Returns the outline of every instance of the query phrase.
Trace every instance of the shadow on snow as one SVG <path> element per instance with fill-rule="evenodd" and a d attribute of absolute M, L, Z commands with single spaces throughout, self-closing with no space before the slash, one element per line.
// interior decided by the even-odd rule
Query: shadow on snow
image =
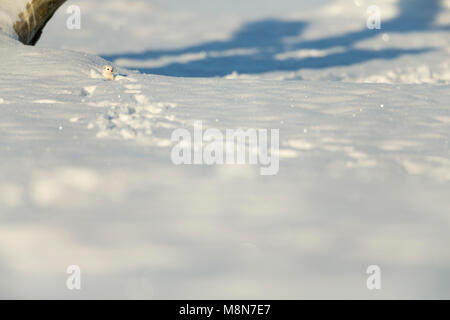
<path fill-rule="evenodd" d="M 148 68 L 138 68 L 140 72 L 162 75 L 188 77 L 206 77 L 225 76 L 235 71 L 241 74 L 255 74 L 276 71 L 294 71 L 305 68 L 314 69 L 344 66 L 365 62 L 376 59 L 393 59 L 406 54 L 418 54 L 432 50 L 428 48 L 414 49 L 391 49 L 373 50 L 357 49 L 352 46 L 358 42 L 378 36 L 383 32 L 407 33 L 428 30 L 449 30 L 448 26 L 441 28 L 434 28 L 432 24 L 440 9 L 440 0 L 401 0 L 399 4 L 399 15 L 394 19 L 384 22 L 381 30 L 372 30 L 366 29 L 337 36 L 333 36 L 315 40 L 304 41 L 299 43 L 288 43 L 284 41 L 287 37 L 299 37 L 308 24 L 301 21 L 285 21 L 273 19 L 267 19 L 246 24 L 227 41 L 210 41 L 202 44 L 174 50 L 151 50 L 140 53 L 128 53 L 113 55 L 102 55 L 105 59 L 113 61 L 119 59 L 146 60 L 171 57 L 178 57 L 183 55 L 204 53 L 200 60 L 184 62 L 172 62 L 162 67 Z M 345 49 L 322 57 L 291 58 L 287 57 L 281 60 L 276 56 L 290 51 L 301 50 L 325 50 L 337 47 Z"/>

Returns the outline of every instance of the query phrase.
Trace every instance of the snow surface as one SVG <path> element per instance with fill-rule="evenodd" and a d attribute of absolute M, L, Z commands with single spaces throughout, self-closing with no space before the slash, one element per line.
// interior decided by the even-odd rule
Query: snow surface
<path fill-rule="evenodd" d="M 28 47 L 0 34 L 0 137 L 0 221 L 0 298 L 443 298 L 449 298 L 450 242 L 449 72 L 450 58 L 448 1 L 378 1 L 386 17 L 385 30 L 365 30 L 367 1 L 304 2 L 303 7 L 290 0 L 278 1 L 274 11 L 270 1 L 218 2 L 192 1 L 181 6 L 175 1 L 111 1 L 104 3 L 82 0 L 82 30 L 65 30 L 66 4 L 48 26 L 38 47 Z M 221 129 L 254 128 L 280 128 L 280 173 L 275 176 L 263 177 L 256 166 L 174 166 L 170 160 L 171 134 L 175 128 L 191 128 L 195 120 L 202 120 L 205 127 Z M 379 264 L 383 272 L 381 292 L 366 289 L 366 267 Z M 82 291 L 68 291 L 65 286 L 68 265 L 79 265 L 82 270 Z M 113 61 L 120 76 L 114 81 L 105 81 L 100 75 L 106 60 Z"/>

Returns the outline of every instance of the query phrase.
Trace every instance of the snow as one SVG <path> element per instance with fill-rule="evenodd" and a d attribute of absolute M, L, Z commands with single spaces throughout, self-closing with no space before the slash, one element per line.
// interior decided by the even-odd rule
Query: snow
<path fill-rule="evenodd" d="M 407 10 L 404 1 L 369 1 L 382 7 L 387 30 L 365 31 L 367 1 L 312 1 L 299 5 L 298 1 L 282 0 L 273 11 L 272 1 L 263 1 L 256 11 L 255 1 L 193 1 L 188 2 L 111 0 L 108 5 L 81 0 L 82 30 L 65 30 L 66 4 L 46 28 L 38 47 L 26 47 L 0 33 L 0 113 L 0 159 L 0 298 L 238 298 L 448 298 L 449 243 L 450 171 L 449 143 L 450 121 L 450 47 L 448 2 L 435 11 L 438 1 L 411 1 Z M 197 120 L 210 129 L 264 128 L 280 130 L 280 174 L 260 177 L 258 165 L 175 166 L 170 159 L 171 133 L 178 128 L 191 129 Z M 383 290 L 374 292 L 366 289 L 366 267 L 375 264 L 383 269 Z M 67 266 L 80 265 L 82 272 L 82 291 L 66 290 Z M 118 76 L 113 82 L 102 78 L 102 68 L 111 60 Z M 405 13 L 415 18 L 407 25 Z"/>

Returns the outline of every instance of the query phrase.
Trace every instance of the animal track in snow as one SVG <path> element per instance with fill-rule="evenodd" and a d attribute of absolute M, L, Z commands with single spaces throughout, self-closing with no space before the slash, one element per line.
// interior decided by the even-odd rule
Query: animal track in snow
<path fill-rule="evenodd" d="M 170 114 L 170 110 L 176 107 L 176 103 L 152 102 L 150 97 L 140 93 L 142 86 L 138 83 L 123 85 L 125 94 L 132 93 L 130 102 L 126 104 L 106 101 L 91 103 L 89 105 L 100 107 L 108 106 L 112 107 L 107 113 L 97 118 L 95 125 L 90 123 L 89 128 L 97 127 L 99 130 L 97 134 L 97 138 L 111 138 L 116 139 L 133 140 L 145 144 L 164 147 L 171 145 L 169 130 L 173 130 L 176 126 L 177 121 L 174 115 Z"/>
<path fill-rule="evenodd" d="M 98 86 L 88 86 L 84 87 L 81 91 L 81 95 L 84 96 L 92 96 L 97 87 Z"/>

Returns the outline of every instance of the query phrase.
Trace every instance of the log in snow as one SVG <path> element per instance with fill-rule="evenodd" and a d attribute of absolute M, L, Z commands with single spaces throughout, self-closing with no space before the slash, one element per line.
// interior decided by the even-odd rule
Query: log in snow
<path fill-rule="evenodd" d="M 0 0 L 0 30 L 7 34 L 16 38 L 26 45 L 35 45 L 39 39 L 46 24 L 52 17 L 56 11 L 66 0 Z"/>

